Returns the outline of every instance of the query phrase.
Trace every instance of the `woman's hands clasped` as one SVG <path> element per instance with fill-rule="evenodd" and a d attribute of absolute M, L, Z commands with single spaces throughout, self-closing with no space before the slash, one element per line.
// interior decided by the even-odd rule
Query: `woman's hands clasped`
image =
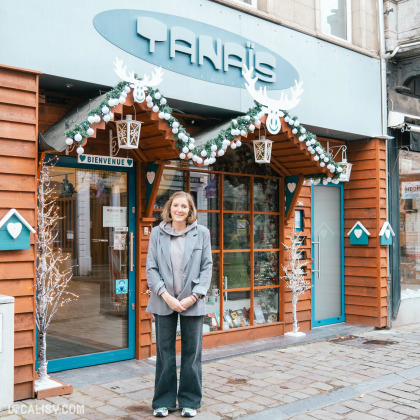
<path fill-rule="evenodd" d="M 161 294 L 161 296 L 167 304 L 171 309 L 177 312 L 183 312 L 195 303 L 194 298 L 190 297 L 185 298 L 180 301 L 171 295 L 166 291 Z"/>

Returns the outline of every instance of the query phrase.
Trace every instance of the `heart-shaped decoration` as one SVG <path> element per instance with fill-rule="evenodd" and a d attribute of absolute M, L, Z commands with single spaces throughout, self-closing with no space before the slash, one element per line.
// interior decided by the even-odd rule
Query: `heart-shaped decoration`
<path fill-rule="evenodd" d="M 80 155 L 79 157 L 81 162 L 84 162 L 86 160 L 86 156 L 84 155 Z"/>
<path fill-rule="evenodd" d="M 15 223 L 8 223 L 7 226 L 7 230 L 14 240 L 15 239 L 19 236 L 22 230 L 22 224 L 19 222 Z"/>
<path fill-rule="evenodd" d="M 389 229 L 388 228 L 385 232 L 385 236 L 388 240 L 390 237 L 391 233 Z"/>
<path fill-rule="evenodd" d="M 293 193 L 295 191 L 296 187 L 296 183 L 289 183 L 288 182 L 287 187 L 290 193 Z"/>
<path fill-rule="evenodd" d="M 355 229 L 354 232 L 355 235 L 358 240 L 362 235 L 363 231 L 362 229 Z"/>
<path fill-rule="evenodd" d="M 132 166 L 133 160 L 131 159 L 127 159 L 127 162 L 130 167 Z"/>
<path fill-rule="evenodd" d="M 153 184 L 155 177 L 155 172 L 151 171 L 150 171 L 148 172 L 147 173 L 147 179 L 149 183 L 149 184 Z"/>

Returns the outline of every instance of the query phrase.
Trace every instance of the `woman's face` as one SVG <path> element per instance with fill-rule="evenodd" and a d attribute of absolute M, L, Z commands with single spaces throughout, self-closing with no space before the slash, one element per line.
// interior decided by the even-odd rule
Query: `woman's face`
<path fill-rule="evenodd" d="M 176 222 L 183 222 L 187 219 L 189 211 L 189 205 L 187 200 L 186 197 L 185 197 L 179 196 L 181 197 L 176 197 L 172 202 L 170 210 L 171 216 L 173 221 Z"/>

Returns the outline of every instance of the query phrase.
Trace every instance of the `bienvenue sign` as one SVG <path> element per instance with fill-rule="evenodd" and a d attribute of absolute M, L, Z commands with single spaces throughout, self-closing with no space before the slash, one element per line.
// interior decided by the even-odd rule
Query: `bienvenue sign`
<path fill-rule="evenodd" d="M 242 75 L 242 71 L 244 64 L 249 68 L 254 68 L 258 83 L 271 89 L 285 89 L 294 85 L 295 80 L 299 80 L 299 75 L 296 69 L 287 60 L 262 45 L 252 42 L 247 38 L 220 28 L 208 24 L 177 16 L 141 10 L 116 9 L 102 12 L 94 17 L 93 24 L 100 35 L 119 48 L 145 61 L 186 76 L 213 83 L 243 88 L 245 81 Z M 280 79 L 275 76 L 281 74 Z"/>
<path fill-rule="evenodd" d="M 126 158 L 114 157 L 94 155 L 88 155 L 82 154 L 78 156 L 78 163 L 107 166 L 128 167 L 126 168 L 133 167 L 133 159 Z"/>

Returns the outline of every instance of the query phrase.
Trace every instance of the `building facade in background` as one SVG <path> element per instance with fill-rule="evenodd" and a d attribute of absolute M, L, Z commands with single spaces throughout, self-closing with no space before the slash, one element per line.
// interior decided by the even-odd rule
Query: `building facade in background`
<path fill-rule="evenodd" d="M 150 230 L 159 220 L 163 204 L 172 192 L 183 189 L 195 196 L 200 222 L 211 230 L 214 267 L 212 284 L 207 297 L 203 344 L 208 347 L 284 334 L 292 329 L 292 299 L 281 278 L 287 258 L 283 246 L 295 225 L 302 248 L 302 260 L 307 262 L 304 274 L 313 287 L 298 302 L 298 317 L 301 331 L 341 321 L 383 327 L 389 325 L 387 246 L 378 237 L 387 218 L 386 144 L 383 138 L 377 3 L 373 1 L 231 1 L 160 0 L 141 5 L 133 0 L 95 2 L 56 6 L 52 0 L 42 3 L 18 0 L 12 5 L 0 5 L 0 38 L 10 42 L 0 44 L 0 162 L 0 217 L 16 207 L 33 226 L 35 221 L 37 165 L 47 156 L 60 156 L 50 173 L 61 217 L 56 245 L 67 255 L 74 272 L 70 288 L 80 298 L 62 308 L 51 325 L 48 344 L 50 372 L 132 358 L 148 358 L 155 353 L 153 315 L 145 312 L 148 297 L 145 266 Z M 244 85 L 243 65 L 255 70 L 256 88 L 267 88 L 266 95 L 253 91 L 254 96 L 273 108 L 284 91 L 290 98 L 296 83 L 302 82 L 303 91 L 298 105 L 289 111 L 296 124 L 315 134 L 326 155 L 353 165 L 349 182 L 328 183 L 329 168 L 282 116 L 280 130 L 273 135 L 264 116 L 262 127 L 251 133 L 240 133 L 241 140 L 209 166 L 194 165 L 182 156 L 172 117 L 195 139 L 197 147 L 209 141 L 256 105 Z M 36 365 L 33 287 L 36 237 L 27 251 L 0 251 L 0 292 L 16 298 L 15 399 L 32 397 Z M 100 108 L 101 122 L 91 124 L 95 134 L 81 141 L 83 154 L 67 144 L 65 133 L 87 119 L 89 112 L 101 103 L 104 94 L 121 81 L 112 68 L 116 56 L 128 70 L 150 77 L 159 65 L 165 74 L 158 88 L 172 110 L 168 118 L 143 102 L 136 101 L 131 90 L 107 123 Z M 139 149 L 119 152 L 117 160 L 109 160 L 117 121 L 128 115 L 143 122 Z M 265 135 L 274 142 L 270 164 L 256 164 L 251 141 Z M 326 183 L 308 181 L 323 175 Z"/>

